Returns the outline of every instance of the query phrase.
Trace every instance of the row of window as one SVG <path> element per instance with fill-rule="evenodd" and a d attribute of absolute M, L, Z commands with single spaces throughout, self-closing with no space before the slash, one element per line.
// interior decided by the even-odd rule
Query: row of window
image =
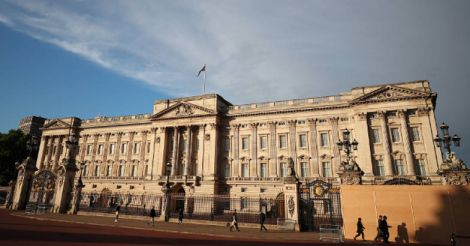
<path fill-rule="evenodd" d="M 131 150 L 133 154 L 139 154 L 140 152 L 141 146 L 141 142 L 134 142 L 132 146 L 132 150 Z M 108 154 L 115 154 L 116 148 L 116 143 L 110 143 L 109 146 L 108 150 Z M 128 143 L 121 143 L 120 148 L 120 154 L 125 154 L 127 153 Z M 97 149 L 97 155 L 103 155 L 104 153 L 104 144 L 98 144 Z M 86 148 L 86 155 L 92 155 L 93 151 L 93 144 L 88 144 Z M 150 142 L 146 142 L 147 146 L 146 150 L 148 154 L 150 151 Z"/>
<path fill-rule="evenodd" d="M 396 175 L 407 175 L 408 173 L 407 168 L 402 159 L 396 159 L 394 160 L 393 161 L 393 174 Z M 425 163 L 423 159 L 416 159 L 414 165 L 416 175 L 422 176 L 426 176 L 427 173 L 425 167 Z M 382 160 L 375 160 L 374 171 L 374 175 L 379 176 L 385 176 L 385 169 L 384 164 Z"/>
<path fill-rule="evenodd" d="M 321 175 L 324 177 L 332 177 L 332 172 L 330 162 L 326 161 L 321 163 Z M 309 166 L 307 162 L 300 162 L 300 177 L 309 177 Z M 288 174 L 289 168 L 287 163 L 281 162 L 279 166 L 280 167 L 279 171 L 280 171 L 279 177 L 286 177 Z M 268 163 L 260 163 L 260 173 L 259 175 L 261 178 L 268 177 Z M 241 177 L 250 177 L 249 164 L 247 163 L 242 163 L 241 168 Z M 225 169 L 225 177 L 230 177 L 231 175 L 230 164 L 226 164 Z"/>
<path fill-rule="evenodd" d="M 288 134 L 282 134 L 278 136 L 278 146 L 280 149 L 284 149 L 288 147 Z M 308 138 L 306 133 L 304 134 L 298 134 L 298 148 L 308 148 Z M 320 135 L 320 147 L 329 147 L 329 132 L 321 132 Z M 268 149 L 268 135 L 260 135 L 259 138 L 259 149 Z M 242 150 L 249 150 L 250 145 L 249 136 L 241 136 L 241 146 Z M 225 150 L 228 152 L 230 149 L 230 139 L 226 137 Z"/>
<path fill-rule="evenodd" d="M 100 169 L 100 165 L 95 165 L 92 171 L 94 172 L 90 173 L 89 166 L 87 165 L 86 164 L 82 170 L 82 175 L 86 177 L 89 176 L 100 177 L 101 175 Z M 130 170 L 129 177 L 138 177 L 138 166 L 136 165 L 132 165 Z M 117 176 L 120 177 L 125 177 L 125 165 L 119 165 L 117 170 Z M 106 168 L 104 176 L 109 177 L 113 176 L 112 173 L 112 165 L 106 165 L 105 168 Z M 143 171 L 144 176 L 148 174 L 149 168 L 148 170 L 148 165 L 145 165 L 144 168 L 144 173 Z"/>
<path fill-rule="evenodd" d="M 401 140 L 400 129 L 396 127 L 391 127 L 390 130 L 391 141 L 394 143 L 398 143 L 402 141 Z M 377 144 L 382 142 L 381 137 L 380 129 L 374 127 L 371 131 L 371 137 L 372 143 Z M 418 127 L 411 127 L 410 130 L 411 135 L 411 139 L 413 142 L 417 142 L 421 141 L 420 131 Z"/>

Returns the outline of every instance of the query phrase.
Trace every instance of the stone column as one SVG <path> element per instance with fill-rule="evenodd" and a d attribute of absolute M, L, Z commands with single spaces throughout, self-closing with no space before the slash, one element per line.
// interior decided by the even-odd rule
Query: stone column
<path fill-rule="evenodd" d="M 257 153 L 257 131 L 258 123 L 252 123 L 251 125 L 250 123 L 251 129 L 252 140 L 251 153 L 251 157 L 253 161 L 251 162 L 252 166 L 250 172 L 250 174 L 255 174 L 250 176 L 259 177 L 260 175 L 260 168 L 258 164 Z"/>
<path fill-rule="evenodd" d="M 389 139 L 388 128 L 386 120 L 386 112 L 380 111 L 381 112 L 377 112 L 377 116 L 379 117 L 383 139 L 384 157 L 384 162 L 385 175 L 393 175 L 393 166 L 391 156 L 390 142 Z"/>
<path fill-rule="evenodd" d="M 178 127 L 174 127 L 173 142 L 173 148 L 172 165 L 170 177 L 176 175 L 176 170 L 177 172 L 176 166 L 178 162 L 177 160 L 178 156 L 178 148 L 179 132 Z"/>
<path fill-rule="evenodd" d="M 139 154 L 140 155 L 139 162 L 138 173 L 138 177 L 144 177 L 146 176 L 145 169 L 145 155 L 147 152 L 147 136 L 149 132 L 150 131 L 145 130 L 141 132 L 142 136 L 141 146 L 141 150 Z"/>
<path fill-rule="evenodd" d="M 374 176 L 373 171 L 373 166 L 370 145 L 369 130 L 368 119 L 367 113 L 363 112 L 356 115 L 355 119 L 355 123 L 356 127 L 355 128 L 357 140 L 359 144 L 358 147 L 357 155 L 358 160 L 357 162 L 363 171 L 365 176 L 370 176 L 370 177 Z"/>
<path fill-rule="evenodd" d="M 83 161 L 85 158 L 86 153 L 87 143 L 89 136 L 90 135 L 83 135 L 83 146 L 80 151 L 80 161 Z"/>
<path fill-rule="evenodd" d="M 409 134 L 408 130 L 408 126 L 406 116 L 406 111 L 404 110 L 398 110 L 398 115 L 400 119 L 401 129 L 403 137 L 403 140 L 405 153 L 407 168 L 407 174 L 410 175 L 415 175 L 414 160 L 412 152 Z"/>
<path fill-rule="evenodd" d="M 62 146 L 62 144 L 64 136 L 63 137 L 62 135 L 58 137 L 58 141 L 54 158 L 54 164 L 52 170 L 56 170 L 57 168 L 60 164 L 60 157 Z"/>
<path fill-rule="evenodd" d="M 44 167 L 44 158 L 46 154 L 45 151 L 47 145 L 48 139 L 48 137 L 46 136 L 42 136 L 40 143 L 36 165 L 36 168 L 41 169 Z"/>
<path fill-rule="evenodd" d="M 125 172 L 124 176 L 129 177 L 131 173 L 131 168 L 132 154 L 134 142 L 134 139 L 136 132 L 129 132 L 129 140 L 127 148 L 128 148 L 127 152 L 127 159 L 125 168 Z"/>
<path fill-rule="evenodd" d="M 190 126 L 186 126 L 187 132 L 186 147 L 185 145 L 186 161 L 185 170 L 183 171 L 183 175 L 189 175 L 189 173 L 191 162 L 191 151 L 190 153 L 191 147 L 191 126 L 189 125 Z"/>
<path fill-rule="evenodd" d="M 197 176 L 201 176 L 203 175 L 203 171 L 205 159 L 205 135 L 205 129 L 206 125 L 205 124 L 201 124 L 200 126 L 199 124 L 198 139 L 199 143 L 198 146 L 198 159 L 197 172 Z"/>
<path fill-rule="evenodd" d="M 106 163 L 108 155 L 109 145 L 110 144 L 109 141 L 111 133 L 105 133 L 105 139 L 103 158 L 103 163 Z"/>
<path fill-rule="evenodd" d="M 155 153 L 159 153 L 158 152 L 156 149 L 156 145 L 160 143 L 156 143 L 158 127 L 152 127 L 150 133 L 151 133 L 150 146 L 149 158 L 148 169 L 149 167 L 148 173 L 144 174 L 147 179 L 151 179 L 153 178 L 155 173 L 154 174 L 155 158 Z M 161 139 L 158 140 L 161 141 Z"/>
<path fill-rule="evenodd" d="M 270 157 L 269 176 L 272 177 L 277 177 L 278 175 L 277 161 L 277 157 L 276 132 L 276 123 L 278 122 L 268 122 L 269 130 L 269 149 Z"/>
<path fill-rule="evenodd" d="M 309 143 L 310 157 L 311 155 L 310 164 L 310 176 L 313 177 L 319 177 L 319 162 L 318 155 L 317 134 L 317 129 L 316 125 L 317 123 L 317 119 L 309 119 L 308 121 L 310 133 Z"/>
<path fill-rule="evenodd" d="M 430 175 L 434 175 L 438 173 L 440 164 L 443 164 L 442 153 L 441 148 L 439 148 L 434 144 L 433 138 L 438 132 L 434 112 L 431 108 L 418 108 L 417 115 L 420 119 L 422 123 L 422 139 L 426 150 L 427 156 L 427 161 L 429 173 Z"/>
<path fill-rule="evenodd" d="M 341 160 L 341 154 L 339 149 L 337 145 L 338 140 L 339 142 L 339 137 L 338 122 L 339 118 L 337 117 L 332 117 L 331 119 L 330 117 L 330 122 L 332 129 L 332 142 L 331 144 L 333 152 L 333 158 L 332 163 L 333 161 L 332 170 L 333 175 L 334 177 L 339 168 Z"/>
<path fill-rule="evenodd" d="M 54 142 L 54 137 L 52 136 L 47 137 L 49 138 L 47 145 L 46 152 L 45 168 L 49 168 L 50 162 L 52 158 L 52 150 Z"/>
<path fill-rule="evenodd" d="M 288 120 L 289 132 L 289 153 L 294 165 L 294 169 L 297 174 L 301 173 L 300 172 L 300 168 L 298 164 L 297 158 L 296 143 L 296 125 L 297 121 L 295 120 L 290 120 L 289 122 Z"/>
<path fill-rule="evenodd" d="M 218 125 L 215 123 L 211 123 L 209 126 L 209 130 L 207 131 L 208 137 L 207 141 L 209 142 L 209 147 L 207 151 L 208 155 L 208 159 L 206 161 L 207 164 L 204 169 L 205 170 L 204 174 L 205 180 L 213 181 L 215 178 L 217 173 L 218 155 L 218 130 L 217 132 Z"/>
<path fill-rule="evenodd" d="M 234 161 L 235 159 L 234 164 L 232 172 L 234 177 L 240 177 L 240 169 L 239 150 L 239 129 L 240 125 L 238 124 L 234 124 L 233 123 L 232 128 L 234 131 L 234 141 L 233 145 Z"/>

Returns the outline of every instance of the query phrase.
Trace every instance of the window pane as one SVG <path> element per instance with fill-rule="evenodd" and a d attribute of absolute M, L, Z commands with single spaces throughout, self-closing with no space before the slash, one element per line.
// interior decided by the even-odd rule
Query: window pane
<path fill-rule="evenodd" d="M 411 128 L 412 132 L 412 140 L 415 141 L 420 141 L 420 137 L 419 128 L 417 127 L 413 127 Z"/>
<path fill-rule="evenodd" d="M 392 138 L 392 142 L 397 143 L 395 142 L 400 142 L 400 136 L 399 129 L 397 128 L 391 128 Z"/>
<path fill-rule="evenodd" d="M 230 138 L 226 137 L 228 138 L 225 138 L 225 151 L 228 152 L 230 151 Z"/>
<path fill-rule="evenodd" d="M 324 162 L 322 163 L 323 173 L 323 177 L 331 177 L 331 173 L 330 164 L 329 162 Z"/>
<path fill-rule="evenodd" d="M 375 143 L 380 143 L 381 139 L 380 141 L 380 133 L 379 129 L 372 129 L 372 142 Z"/>
<path fill-rule="evenodd" d="M 325 147 L 329 145 L 329 138 L 328 133 L 321 133 L 320 136 L 320 145 L 323 147 Z"/>
<path fill-rule="evenodd" d="M 406 174 L 405 167 L 402 160 L 400 159 L 396 159 L 398 160 L 394 160 L 395 166 L 395 170 L 397 175 L 404 175 Z"/>
<path fill-rule="evenodd" d="M 302 149 L 303 148 L 307 147 L 307 136 L 306 134 L 303 134 L 299 135 L 299 145 Z"/>
<path fill-rule="evenodd" d="M 383 162 L 382 160 L 376 160 L 375 163 L 376 164 L 375 169 L 375 175 L 378 176 L 384 176 L 385 174 Z"/>
<path fill-rule="evenodd" d="M 230 177 L 230 164 L 226 163 L 228 164 L 225 164 L 225 172 L 224 173 L 225 177 Z"/>
<path fill-rule="evenodd" d="M 285 163 L 281 163 L 280 166 L 281 164 L 281 168 L 280 172 L 281 170 L 280 176 L 282 177 L 286 177 L 287 173 L 287 164 Z"/>
<path fill-rule="evenodd" d="M 248 177 L 249 175 L 248 164 L 242 164 L 242 177 Z"/>
<path fill-rule="evenodd" d="M 248 137 L 243 137 L 242 140 L 242 148 L 243 150 L 247 150 L 249 147 L 248 148 L 249 144 L 249 140 Z"/>
<path fill-rule="evenodd" d="M 260 148 L 263 149 L 267 149 L 267 136 L 261 136 L 260 139 Z"/>
<path fill-rule="evenodd" d="M 267 165 L 266 163 L 262 163 L 260 167 L 261 171 L 260 169 L 260 176 L 263 177 L 267 177 Z"/>
<path fill-rule="evenodd" d="M 308 169 L 307 162 L 302 162 L 300 163 L 301 165 L 301 177 L 307 177 L 308 175 Z"/>
<path fill-rule="evenodd" d="M 285 135 L 280 135 L 279 138 L 279 148 L 286 148 L 287 146 L 287 136 Z"/>

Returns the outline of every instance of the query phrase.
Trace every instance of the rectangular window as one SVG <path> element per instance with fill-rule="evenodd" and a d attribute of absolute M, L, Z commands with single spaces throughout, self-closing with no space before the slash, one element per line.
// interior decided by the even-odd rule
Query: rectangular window
<path fill-rule="evenodd" d="M 82 174 L 83 176 L 87 176 L 88 174 L 88 165 L 86 165 L 83 167 Z"/>
<path fill-rule="evenodd" d="M 109 149 L 109 154 L 114 154 L 115 152 L 115 144 L 113 143 L 114 144 L 110 144 Z"/>
<path fill-rule="evenodd" d="M 325 147 L 329 146 L 329 134 L 326 132 L 322 133 L 320 133 L 320 145 L 321 147 Z"/>
<path fill-rule="evenodd" d="M 265 134 L 264 136 L 260 136 L 260 149 L 267 149 L 268 143 L 267 144 L 268 140 L 268 138 Z"/>
<path fill-rule="evenodd" d="M 384 165 L 382 160 L 375 160 L 375 175 L 378 176 L 384 176 L 385 174 Z"/>
<path fill-rule="evenodd" d="M 249 138 L 247 137 L 242 137 L 242 150 L 248 150 L 249 148 Z"/>
<path fill-rule="evenodd" d="M 279 135 L 279 148 L 282 149 L 287 148 L 287 135 Z"/>
<path fill-rule="evenodd" d="M 406 172 L 405 167 L 402 160 L 400 159 L 396 159 L 395 161 L 394 159 L 395 173 L 396 175 L 400 175 L 401 176 L 406 175 Z"/>
<path fill-rule="evenodd" d="M 350 140 L 351 136 L 349 135 L 352 134 L 351 131 L 348 135 L 345 130 L 344 132 L 343 130 L 342 134 L 343 140 Z"/>
<path fill-rule="evenodd" d="M 99 144 L 98 147 L 98 155 L 103 155 L 103 151 L 104 147 L 102 144 Z"/>
<path fill-rule="evenodd" d="M 242 164 L 242 177 L 249 177 L 249 167 L 247 163 L 243 163 L 245 164 Z"/>
<path fill-rule="evenodd" d="M 260 168 L 260 177 L 262 177 L 263 178 L 268 176 L 267 171 L 268 171 L 267 168 L 267 164 L 265 163 L 261 163 Z"/>
<path fill-rule="evenodd" d="M 126 154 L 127 150 L 127 143 L 122 143 L 121 146 L 121 150 L 120 148 L 121 154 Z"/>
<path fill-rule="evenodd" d="M 230 139 L 231 138 L 227 137 L 225 139 L 225 152 L 229 152 L 230 150 Z"/>
<path fill-rule="evenodd" d="M 244 210 L 248 209 L 248 199 L 246 197 L 242 197 L 241 199 L 240 197 L 240 210 Z"/>
<path fill-rule="evenodd" d="M 86 151 L 86 155 L 91 155 L 92 151 L 92 146 L 90 143 L 88 146 L 87 144 Z"/>
<path fill-rule="evenodd" d="M 299 147 L 302 148 L 306 148 L 307 146 L 307 135 L 305 134 L 300 134 L 299 137 Z"/>
<path fill-rule="evenodd" d="M 106 171 L 106 175 L 107 177 L 111 176 L 112 166 L 110 165 L 108 165 Z"/>
<path fill-rule="evenodd" d="M 140 143 L 136 142 L 138 143 L 134 143 L 133 148 L 133 154 L 139 154 L 140 150 Z"/>
<path fill-rule="evenodd" d="M 400 133 L 398 128 L 391 128 L 392 142 L 396 143 L 400 142 Z"/>
<path fill-rule="evenodd" d="M 227 178 L 231 176 L 230 173 L 230 165 L 231 164 L 227 163 L 226 162 L 224 172 L 224 176 Z"/>
<path fill-rule="evenodd" d="M 372 135 L 371 133 L 372 143 L 377 144 L 381 142 L 380 134 L 380 130 L 378 129 L 372 129 Z"/>
<path fill-rule="evenodd" d="M 133 165 L 131 171 L 131 176 L 133 177 L 137 177 L 137 166 L 135 165 Z"/>
<path fill-rule="evenodd" d="M 307 162 L 300 162 L 301 170 L 301 177 L 307 177 L 308 175 L 308 170 L 309 172 Z"/>
<path fill-rule="evenodd" d="M 150 174 L 149 171 L 148 165 L 145 165 L 144 174 L 146 176 Z"/>
<path fill-rule="evenodd" d="M 147 142 L 146 152 L 149 153 L 150 153 L 150 142 Z"/>
<path fill-rule="evenodd" d="M 281 168 L 280 172 L 281 176 L 280 174 L 281 177 L 286 177 L 288 172 L 288 168 L 287 163 L 283 162 L 280 163 Z"/>
<path fill-rule="evenodd" d="M 97 177 L 99 176 L 99 165 L 96 165 L 95 168 L 94 172 L 94 176 Z"/>
<path fill-rule="evenodd" d="M 124 170 L 125 172 L 124 165 L 120 165 L 118 171 L 118 173 L 119 177 L 123 177 L 124 175 Z"/>
<path fill-rule="evenodd" d="M 416 167 L 417 175 L 422 176 L 426 176 L 426 174 L 425 163 L 423 159 L 414 160 L 416 161 Z"/>
<path fill-rule="evenodd" d="M 331 170 L 330 163 L 328 162 L 322 162 L 322 171 L 323 177 L 329 177 L 333 176 L 331 174 Z"/>
<path fill-rule="evenodd" d="M 412 137 L 412 141 L 417 142 L 421 140 L 420 138 L 420 134 L 419 129 L 418 127 L 411 127 Z"/>

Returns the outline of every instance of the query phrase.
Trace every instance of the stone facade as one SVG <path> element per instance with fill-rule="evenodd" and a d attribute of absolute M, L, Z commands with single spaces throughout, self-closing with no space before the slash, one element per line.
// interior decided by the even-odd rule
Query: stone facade
<path fill-rule="evenodd" d="M 351 139 L 356 139 L 359 143 L 357 151 L 353 151 L 352 158 L 364 173 L 362 184 L 381 184 L 397 177 L 440 184 L 441 180 L 437 174 L 442 160 L 441 150 L 434 145 L 433 138 L 437 132 L 434 112 L 437 95 L 431 89 L 428 81 L 414 81 L 410 82 L 354 88 L 350 91 L 333 96 L 241 105 L 233 105 L 217 94 L 155 101 L 152 113 L 147 114 L 112 117 L 101 117 L 85 120 L 70 118 L 47 120 L 44 126 L 36 166 L 38 170 L 46 169 L 56 173 L 63 161 L 67 159 L 66 142 L 73 131 L 79 136 L 78 148 L 73 157 L 77 163 L 85 163 L 82 172 L 85 192 L 128 192 L 138 194 L 161 194 L 162 185 L 166 179 L 165 166 L 171 164 L 170 180 L 180 192 L 182 188 L 188 194 L 229 194 L 234 197 L 253 196 L 267 196 L 274 197 L 285 189 L 283 177 L 289 172 L 289 165 L 293 164 L 295 173 L 301 183 L 320 179 L 339 184 L 340 162 L 346 158 L 335 143 L 344 138 L 342 134 L 347 128 L 351 133 Z"/>
<path fill-rule="evenodd" d="M 40 137 L 42 132 L 41 128 L 42 128 L 46 120 L 46 119 L 41 117 L 35 116 L 29 116 L 20 120 L 19 125 L 19 129 L 21 129 L 22 130 L 24 134 L 28 134 L 33 135 Z"/>

